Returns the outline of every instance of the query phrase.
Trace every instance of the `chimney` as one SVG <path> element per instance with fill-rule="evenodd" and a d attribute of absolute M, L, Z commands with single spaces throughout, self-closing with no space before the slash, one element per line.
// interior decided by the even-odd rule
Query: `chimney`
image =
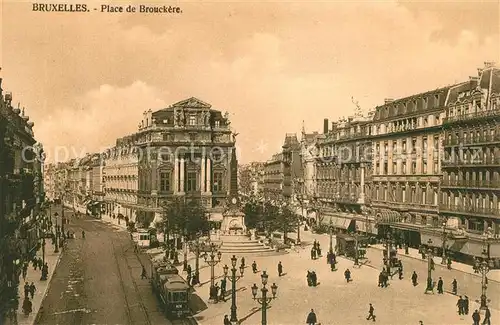
<path fill-rule="evenodd" d="M 488 69 L 489 68 L 495 67 L 495 62 L 491 61 L 488 61 L 484 62 L 484 69 Z"/>
<path fill-rule="evenodd" d="M 392 98 L 385 98 L 384 100 L 384 104 L 388 104 L 393 102 L 395 100 Z"/>
<path fill-rule="evenodd" d="M 324 120 L 323 133 L 326 134 L 328 133 L 329 129 L 329 121 L 326 117 Z"/>
<path fill-rule="evenodd" d="M 474 89 L 478 85 L 479 77 L 469 76 L 470 88 L 470 89 Z"/>

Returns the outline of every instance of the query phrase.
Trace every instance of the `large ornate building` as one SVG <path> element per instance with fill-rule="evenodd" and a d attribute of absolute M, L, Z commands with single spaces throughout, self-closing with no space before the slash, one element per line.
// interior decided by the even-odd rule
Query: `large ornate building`
<path fill-rule="evenodd" d="M 469 81 L 453 87 L 450 91 L 446 113 L 443 123 L 444 129 L 444 155 L 442 164 L 443 178 L 441 185 L 441 193 L 440 212 L 445 220 L 451 220 L 465 231 L 466 237 L 453 238 L 449 236 L 444 244 L 453 251 L 462 254 L 479 256 L 484 248 L 484 240 L 494 241 L 489 246 L 490 255 L 500 258 L 500 246 L 498 241 L 484 236 L 497 237 L 500 231 L 500 70 L 490 63 L 486 63 L 483 69 L 478 69 L 478 77 L 471 77 Z M 431 239 L 438 243 L 443 242 L 438 235 Z"/>
<path fill-rule="evenodd" d="M 172 198 L 178 196 L 199 200 L 211 212 L 210 216 L 211 220 L 216 221 L 222 219 L 222 212 L 228 196 L 230 178 L 230 162 L 235 143 L 236 137 L 232 132 L 230 126 L 229 113 L 223 114 L 218 110 L 213 109 L 211 105 L 196 98 L 192 97 L 155 112 L 145 111 L 137 135 L 137 148 L 140 153 L 138 167 L 137 218 L 146 224 L 161 216 L 165 204 Z"/>
<path fill-rule="evenodd" d="M 318 186 L 317 195 L 317 200 L 320 207 L 319 212 L 322 221 L 331 224 L 335 228 L 345 231 L 352 231 L 357 230 L 364 233 L 377 234 L 373 217 L 367 207 L 371 202 L 371 182 L 372 166 L 371 130 L 370 126 L 371 116 L 363 116 L 358 108 L 356 115 L 333 122 L 330 130 L 327 119 L 324 123 L 324 136 L 318 140 L 318 155 L 316 159 L 317 172 L 316 177 Z"/>
<path fill-rule="evenodd" d="M 0 324 L 6 323 L 6 313 L 15 308 L 17 293 L 19 283 L 20 265 L 25 262 L 29 261 L 36 252 L 38 241 L 38 231 L 42 205 L 44 201 L 43 182 L 43 147 L 35 141 L 33 129 L 34 123 L 30 121 L 23 108 L 12 106 L 12 93 L 3 94 L 0 77 Z"/>

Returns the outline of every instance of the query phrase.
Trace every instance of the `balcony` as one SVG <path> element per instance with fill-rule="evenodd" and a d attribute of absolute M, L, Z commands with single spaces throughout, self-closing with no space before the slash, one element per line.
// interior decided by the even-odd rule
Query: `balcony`
<path fill-rule="evenodd" d="M 477 137 L 462 137 L 447 139 L 444 140 L 443 143 L 444 146 L 457 146 L 464 145 L 462 146 L 472 145 L 487 144 L 491 143 L 500 142 L 500 134 L 489 134 L 489 135 Z"/>
<path fill-rule="evenodd" d="M 500 180 L 486 181 L 488 180 L 443 180 L 441 184 L 441 187 L 457 187 L 476 188 L 480 189 L 481 188 L 500 188 Z"/>
<path fill-rule="evenodd" d="M 500 157 L 493 157 L 485 159 L 480 158 L 464 159 L 460 159 L 460 157 L 459 156 L 456 162 L 453 158 L 451 162 L 447 159 L 445 159 L 442 163 L 442 167 L 496 167 L 500 167 Z"/>
<path fill-rule="evenodd" d="M 443 124 L 447 124 L 459 122 L 465 122 L 477 119 L 480 119 L 494 117 L 500 117 L 500 109 L 496 109 L 492 110 L 487 110 L 466 114 L 465 114 L 454 116 L 447 117 L 443 119 Z"/>
<path fill-rule="evenodd" d="M 500 209 L 470 206 L 458 205 L 440 205 L 439 208 L 441 212 L 449 212 L 461 214 L 475 215 L 484 216 L 496 216 L 500 215 Z"/>

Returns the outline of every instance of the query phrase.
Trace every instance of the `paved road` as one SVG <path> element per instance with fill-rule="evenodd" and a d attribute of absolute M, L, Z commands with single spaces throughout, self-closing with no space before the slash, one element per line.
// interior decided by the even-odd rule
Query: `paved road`
<path fill-rule="evenodd" d="M 450 292 L 452 288 L 451 284 L 454 278 L 458 283 L 458 295 L 467 295 L 470 299 L 479 300 L 481 293 L 481 277 L 476 276 L 456 270 L 449 270 L 445 267 L 438 265 L 440 258 L 436 260 L 435 270 L 432 273 L 432 278 L 437 282 L 440 276 L 444 280 L 444 289 Z M 418 276 L 418 281 L 423 286 L 425 286 L 427 277 L 427 260 L 420 260 L 408 257 L 403 254 L 398 254 L 403 263 L 404 277 L 409 280 L 414 270 Z M 493 307 L 498 305 L 498 294 L 500 291 L 500 283 L 495 281 L 489 281 L 487 292 Z M 380 269 L 382 268 L 382 252 L 383 251 L 371 248 L 367 250 L 367 257 L 372 265 Z"/>
<path fill-rule="evenodd" d="M 65 249 L 58 268 L 53 277 L 50 288 L 41 308 L 36 324 L 138 324 L 142 325 L 151 324 L 166 324 L 170 323 L 164 316 L 156 298 L 152 293 L 148 280 L 140 280 L 141 266 L 138 256 L 134 254 L 129 235 L 123 231 L 119 231 L 96 220 L 86 217 L 79 219 L 72 217 L 70 224 L 65 227 L 75 232 L 78 238 L 69 240 Z M 86 234 L 86 238 L 82 240 L 81 233 L 83 229 Z"/>

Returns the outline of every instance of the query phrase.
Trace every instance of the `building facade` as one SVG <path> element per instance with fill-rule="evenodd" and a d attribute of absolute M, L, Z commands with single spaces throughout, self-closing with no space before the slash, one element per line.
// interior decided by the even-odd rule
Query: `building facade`
<path fill-rule="evenodd" d="M 117 139 L 114 147 L 107 150 L 103 155 L 103 161 L 100 168 L 102 168 L 102 186 L 104 194 L 104 213 L 109 216 L 121 217 L 122 216 L 132 222 L 136 222 L 137 212 L 138 208 L 137 204 L 138 178 L 138 171 L 139 151 L 136 147 L 138 136 L 132 135 Z"/>
<path fill-rule="evenodd" d="M 439 215 L 439 188 L 441 176 L 441 149 L 442 124 L 449 95 L 450 87 L 446 87 L 396 100 L 386 100 L 384 105 L 377 107 L 371 128 L 374 154 L 373 159 L 373 182 L 372 203 L 379 228 L 383 232 L 391 232 L 395 240 L 400 243 L 406 243 L 413 247 L 417 247 L 422 243 L 421 233 L 429 228 L 439 226 L 443 220 Z"/>
<path fill-rule="evenodd" d="M 371 204 L 372 182 L 371 183 L 372 170 L 371 115 L 363 116 L 358 108 L 355 115 L 332 123 L 330 129 L 328 120 L 324 120 L 324 136 L 318 140 L 318 154 L 316 158 L 317 171 L 316 176 L 318 186 L 317 195 L 317 202 L 319 206 L 320 221 L 332 226 L 340 231 L 357 231 L 370 234 L 378 234 L 374 219 L 370 208 Z"/>
<path fill-rule="evenodd" d="M 302 178 L 301 146 L 296 134 L 286 134 L 281 152 L 274 154 L 271 159 L 264 163 L 263 178 L 263 185 L 262 194 L 266 200 L 274 200 L 283 199 L 293 203 L 297 200 L 296 194 L 300 192 L 298 184 Z"/>
<path fill-rule="evenodd" d="M 168 203 L 172 198 L 179 196 L 197 200 L 209 211 L 211 221 L 221 221 L 223 209 L 228 197 L 231 177 L 229 168 L 236 138 L 232 133 L 230 126 L 229 114 L 213 109 L 211 105 L 196 98 L 192 97 L 155 112 L 145 111 L 137 135 L 137 147 L 141 154 L 138 164 L 138 173 L 137 218 L 143 225 L 148 224 L 161 217 L 164 205 Z"/>
<path fill-rule="evenodd" d="M 500 229 L 500 70 L 489 63 L 485 63 L 484 68 L 478 70 L 478 76 L 453 88 L 450 92 L 445 118 L 443 122 L 444 132 L 443 138 L 444 154 L 442 165 L 443 178 L 441 183 L 440 212 L 446 222 L 452 221 L 467 235 L 458 239 L 448 237 L 444 245 L 454 252 L 467 255 L 480 256 L 485 245 L 484 240 L 489 241 L 488 252 L 491 257 L 500 258 L 500 246 L 498 240 Z M 433 241 L 442 242 L 441 238 L 434 236 Z"/>
<path fill-rule="evenodd" d="M 260 162 L 251 162 L 250 164 L 239 166 L 238 170 L 239 176 L 239 189 L 240 193 L 244 196 L 253 196 L 258 195 L 260 189 L 262 189 L 263 182 L 264 168 L 264 163 Z"/>
<path fill-rule="evenodd" d="M 7 323 L 7 314 L 17 307 L 17 295 L 21 265 L 31 260 L 37 249 L 42 205 L 44 201 L 43 182 L 43 148 L 35 139 L 33 129 L 34 124 L 20 107 L 14 108 L 12 104 L 12 94 L 7 92 L 4 96 L 1 86 L 2 80 L 0 77 L 0 235 L 0 323 Z"/>

